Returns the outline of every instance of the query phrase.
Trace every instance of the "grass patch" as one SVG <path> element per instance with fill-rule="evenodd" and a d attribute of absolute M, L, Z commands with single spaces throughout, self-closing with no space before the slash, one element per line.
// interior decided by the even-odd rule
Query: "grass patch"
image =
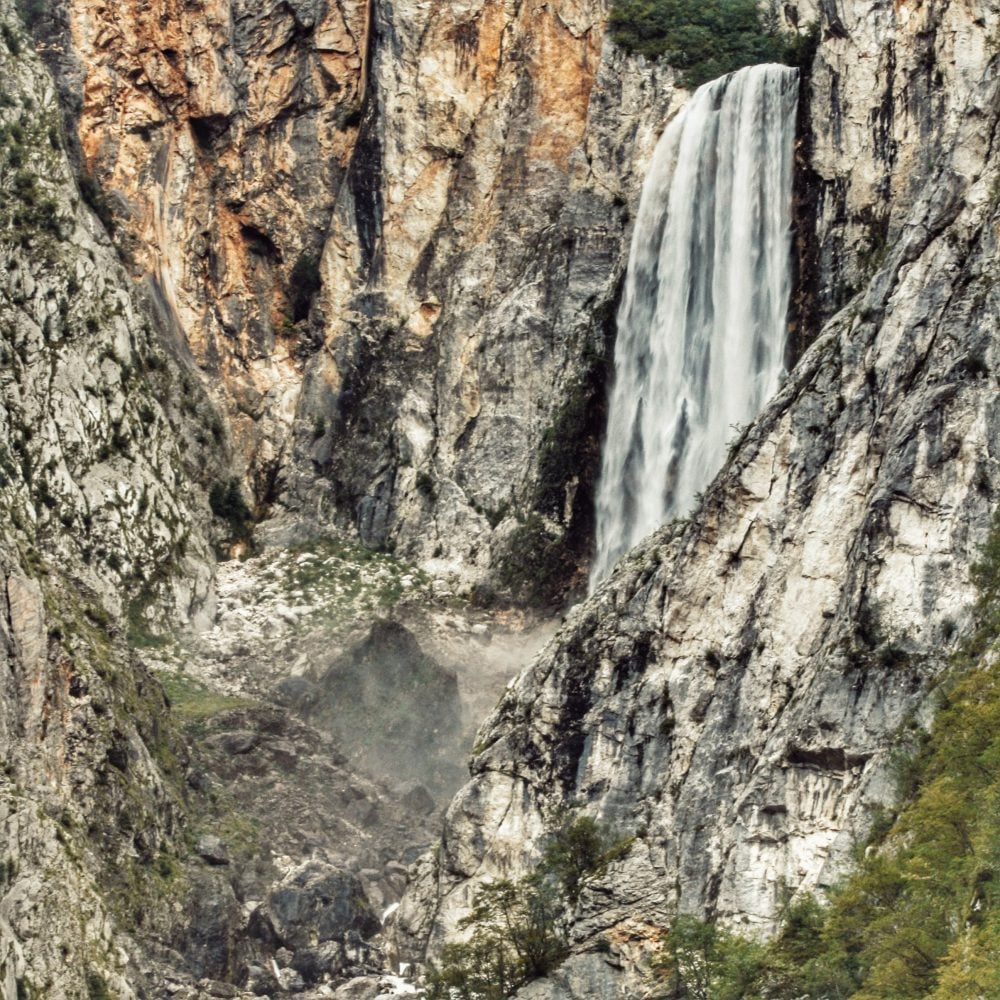
<path fill-rule="evenodd" d="M 166 694 L 173 712 L 183 724 L 200 722 L 234 709 L 250 707 L 255 703 L 248 699 L 226 695 L 214 691 L 193 677 L 178 672 L 160 671 L 157 676 Z"/>

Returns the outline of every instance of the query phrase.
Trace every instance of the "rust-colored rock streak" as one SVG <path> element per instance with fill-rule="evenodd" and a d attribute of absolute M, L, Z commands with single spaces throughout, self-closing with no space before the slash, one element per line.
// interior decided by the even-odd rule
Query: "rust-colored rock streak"
<path fill-rule="evenodd" d="M 228 408 L 240 453 L 259 478 L 274 461 L 291 420 L 302 368 L 297 352 L 304 331 L 288 294 L 291 271 L 303 254 L 319 254 L 336 191 L 355 143 L 369 14 L 365 2 L 319 5 L 253 4 L 216 0 L 193 4 L 162 0 L 151 3 L 78 0 L 70 5 L 72 40 L 85 74 L 79 132 L 86 167 L 100 180 L 115 209 L 137 275 L 148 279 L 183 333 L 195 357 Z"/>

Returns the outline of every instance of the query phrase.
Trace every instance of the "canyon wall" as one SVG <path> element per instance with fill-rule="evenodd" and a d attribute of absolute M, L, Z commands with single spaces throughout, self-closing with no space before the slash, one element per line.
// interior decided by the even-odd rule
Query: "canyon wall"
<path fill-rule="evenodd" d="M 104 984 L 126 998 L 137 980 L 120 935 L 173 898 L 161 875 L 184 837 L 185 760 L 161 691 L 126 646 L 125 620 L 212 621 L 212 542 L 226 536 L 208 501 L 241 488 L 253 502 L 261 541 L 288 543 L 342 527 L 470 584 L 494 583 L 526 600 L 549 601 L 586 570 L 614 313 L 640 181 L 662 126 L 686 98 L 667 69 L 620 53 L 607 40 L 602 0 L 416 2 L 112 3 L 72 0 L 47 10 L 26 2 L 50 79 L 7 0 L 3 0 L 0 186 L 0 431 L 0 650 L 8 668 L 0 694 L 0 816 L 7 834 L 0 872 L 0 991 L 10 1000 L 29 987 L 81 998 Z M 929 689 L 967 620 L 968 568 L 989 525 L 997 489 L 997 6 L 882 1 L 864 8 L 832 2 L 787 13 L 821 21 L 821 44 L 804 86 L 798 147 L 798 347 L 812 343 L 762 416 L 734 442 L 727 464 L 691 519 L 666 526 L 635 550 L 507 692 L 477 739 L 471 781 L 451 805 L 439 850 L 425 858 L 400 913 L 400 945 L 418 959 L 452 933 L 483 878 L 525 872 L 568 802 L 636 836 L 629 853 L 584 893 L 573 927 L 576 957 L 535 996 L 604 995 L 637 988 L 645 952 L 677 909 L 768 933 L 787 893 L 828 884 L 842 872 L 874 806 L 892 797 L 887 765 L 899 728 L 927 719 Z"/>
<path fill-rule="evenodd" d="M 83 199 L 65 150 L 55 86 L 36 55 L 11 3 L 0 3 L 0 572 L 0 880 L 0 996 L 7 1000 L 31 996 L 88 997 L 104 987 L 123 999 L 134 995 L 119 928 L 135 921 L 126 887 L 141 901 L 140 875 L 181 837 L 183 749 L 172 730 L 163 693 L 127 647 L 122 629 L 125 621 L 198 619 L 211 608 L 210 516 L 204 488 L 216 467 L 199 435 L 213 414 L 194 377 L 168 352 L 131 294 L 129 281 L 100 221 Z"/>
<path fill-rule="evenodd" d="M 210 392 L 226 411 L 240 466 L 266 524 L 260 537 L 278 542 L 337 526 L 355 528 L 366 545 L 390 548 L 469 581 L 486 580 L 505 559 L 507 588 L 545 598 L 582 571 L 588 552 L 613 310 L 627 251 L 627 231 L 647 159 L 673 103 L 669 72 L 619 54 L 603 41 L 606 5 L 598 0 L 542 5 L 495 0 L 456 4 L 338 2 L 254 5 L 228 0 L 192 5 L 74 2 L 60 24 L 47 25 L 50 61 L 58 68 L 68 106 L 75 107 L 83 163 L 108 196 L 133 273 L 191 350 Z M 525 541 L 537 541 L 559 555 L 551 586 L 536 595 Z"/>
<path fill-rule="evenodd" d="M 997 321 L 998 179 L 996 5 L 878 4 L 870 7 L 823 4 L 821 45 L 808 82 L 805 163 L 816 210 L 820 312 L 835 312 L 760 418 L 734 441 L 726 465 L 691 518 L 667 525 L 629 555 L 591 599 L 576 607 L 546 651 L 515 681 L 479 734 L 470 782 L 451 804 L 439 849 L 404 902 L 400 931 L 416 953 L 452 934 L 482 880 L 526 872 L 568 803 L 636 837 L 632 847 L 583 897 L 572 927 L 577 955 L 553 981 L 528 991 L 532 997 L 603 996 L 638 987 L 642 957 L 676 911 L 719 919 L 752 935 L 772 932 L 787 894 L 830 885 L 844 872 L 875 808 L 893 798 L 888 762 L 896 742 L 930 713 L 929 689 L 962 633 L 971 594 L 968 571 L 990 525 L 998 488 Z"/>

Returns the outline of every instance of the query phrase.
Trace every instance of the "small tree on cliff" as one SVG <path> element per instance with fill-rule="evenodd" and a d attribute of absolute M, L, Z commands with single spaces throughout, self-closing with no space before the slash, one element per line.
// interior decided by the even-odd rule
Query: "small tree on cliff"
<path fill-rule="evenodd" d="M 502 1000 L 513 995 L 525 983 L 548 974 L 568 956 L 567 909 L 576 905 L 585 882 L 605 869 L 612 860 L 623 855 L 634 838 L 620 838 L 588 816 L 565 821 L 546 843 L 541 863 L 535 871 L 518 881 L 501 880 L 481 886 L 475 896 L 472 912 L 460 923 L 460 929 L 471 933 L 466 941 L 443 947 L 439 963 L 430 964 L 428 979 L 430 1000 Z"/>

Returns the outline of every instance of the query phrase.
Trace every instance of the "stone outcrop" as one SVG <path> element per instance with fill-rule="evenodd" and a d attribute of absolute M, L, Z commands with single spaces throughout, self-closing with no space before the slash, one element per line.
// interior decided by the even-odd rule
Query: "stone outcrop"
<path fill-rule="evenodd" d="M 822 42 L 809 82 L 810 164 L 818 197 L 819 286 L 827 312 L 842 304 L 759 419 L 734 442 L 728 462 L 691 518 L 666 526 L 633 552 L 593 597 L 573 610 L 549 648 L 521 675 L 481 730 L 470 782 L 451 804 L 436 861 L 428 859 L 401 910 L 401 925 L 415 951 L 452 933 L 480 881 L 530 868 L 542 837 L 567 801 L 637 836 L 632 848 L 582 899 L 573 932 L 581 955 L 607 937 L 614 961 L 596 964 L 584 956 L 534 996 L 613 995 L 639 973 L 640 954 L 677 911 L 718 918 L 753 935 L 773 930 L 786 893 L 829 885 L 843 872 L 875 806 L 893 798 L 887 759 L 900 729 L 928 716 L 928 689 L 960 636 L 971 593 L 967 572 L 988 529 L 998 490 L 997 321 L 998 154 L 995 36 L 998 10 L 881 4 L 864 10 L 824 4 Z M 564 985 L 590 975 L 583 993 Z"/>

